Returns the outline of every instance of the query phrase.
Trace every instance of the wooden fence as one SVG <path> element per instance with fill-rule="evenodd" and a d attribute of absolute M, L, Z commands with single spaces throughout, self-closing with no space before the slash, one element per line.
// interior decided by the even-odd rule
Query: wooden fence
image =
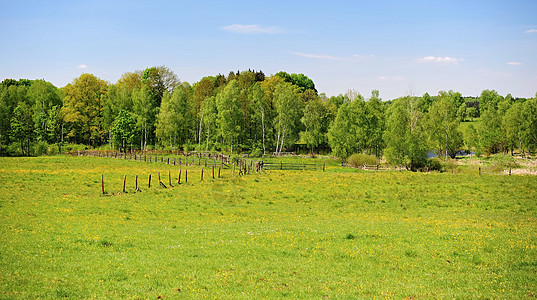
<path fill-rule="evenodd" d="M 311 164 L 299 163 L 288 163 L 278 162 L 280 163 L 274 162 L 262 162 L 260 167 L 264 170 L 324 170 L 324 165 Z"/>

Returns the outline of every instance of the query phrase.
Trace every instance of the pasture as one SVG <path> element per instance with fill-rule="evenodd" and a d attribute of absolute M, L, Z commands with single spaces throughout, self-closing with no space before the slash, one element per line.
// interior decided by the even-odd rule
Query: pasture
<path fill-rule="evenodd" d="M 223 170 L 221 178 L 200 180 L 200 167 L 190 165 L 188 183 L 176 184 L 179 166 L 107 158 L 54 156 L 29 158 L 0 158 L 0 298 L 13 299 L 91 298 L 166 299 L 185 298 L 250 299 L 284 297 L 292 298 L 393 298 L 397 299 L 456 298 L 531 298 L 537 293 L 537 178 L 533 176 L 499 176 L 456 173 L 369 172 L 329 165 L 326 170 L 268 171 L 250 175 L 231 177 L 231 170 Z M 168 171 L 175 177 L 171 187 L 164 189 L 155 184 L 148 190 L 146 181 L 149 174 L 161 173 L 166 184 Z M 139 175 L 140 192 L 134 193 L 134 175 Z M 105 180 L 106 197 L 101 195 L 101 174 Z M 127 175 L 126 193 L 122 193 L 123 175 Z"/>

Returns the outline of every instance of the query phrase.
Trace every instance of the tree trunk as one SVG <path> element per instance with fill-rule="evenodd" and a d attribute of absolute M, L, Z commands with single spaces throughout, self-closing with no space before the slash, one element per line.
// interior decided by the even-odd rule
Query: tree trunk
<path fill-rule="evenodd" d="M 201 136 L 202 126 L 204 114 L 204 113 L 203 111 L 200 119 L 199 131 L 198 138 L 198 148 L 200 148 L 201 144 Z"/>
<path fill-rule="evenodd" d="M 206 151 L 208 151 L 209 142 L 210 130 L 210 122 L 207 129 L 207 136 L 206 147 Z"/>
<path fill-rule="evenodd" d="M 263 109 L 262 112 L 262 128 L 263 136 L 262 134 L 263 146 L 263 155 L 267 154 L 266 153 L 265 142 L 265 125 L 264 118 L 265 114 Z"/>

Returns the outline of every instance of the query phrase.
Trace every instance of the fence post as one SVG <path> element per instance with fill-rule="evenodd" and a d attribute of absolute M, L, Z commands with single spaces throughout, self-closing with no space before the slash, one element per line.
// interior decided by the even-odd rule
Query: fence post
<path fill-rule="evenodd" d="M 178 173 L 178 179 L 177 183 L 180 184 L 181 176 L 181 168 Z"/>
<path fill-rule="evenodd" d="M 135 192 L 138 192 L 138 175 L 136 175 L 135 180 Z"/>
<path fill-rule="evenodd" d="M 123 193 L 125 193 L 126 179 L 126 175 L 124 175 L 123 188 Z"/>
<path fill-rule="evenodd" d="M 149 177 L 148 182 L 148 188 L 151 188 L 151 174 L 149 174 L 149 175 L 148 179 Z"/>
<path fill-rule="evenodd" d="M 212 178 L 215 179 L 214 166 L 213 164 L 212 169 Z"/>
<path fill-rule="evenodd" d="M 283 167 L 283 163 L 281 160 L 280 165 L 280 169 L 281 171 Z"/>
<path fill-rule="evenodd" d="M 101 180 L 102 194 L 103 195 L 105 194 L 104 183 L 104 179 L 102 174 L 101 176 Z"/>
<path fill-rule="evenodd" d="M 201 172 L 201 181 L 203 181 L 203 176 L 204 170 L 202 167 Z"/>
<path fill-rule="evenodd" d="M 171 187 L 172 186 L 171 183 L 171 172 L 170 170 L 168 175 L 169 181 L 169 186 Z"/>
<path fill-rule="evenodd" d="M 511 176 L 511 166 L 509 169 L 509 176 Z"/>
<path fill-rule="evenodd" d="M 221 167 L 219 167 L 218 172 L 218 178 L 220 178 Z"/>
<path fill-rule="evenodd" d="M 481 175 L 481 167 L 479 167 L 479 175 Z"/>
<path fill-rule="evenodd" d="M 185 183 L 187 183 L 188 175 L 188 170 L 185 170 Z"/>

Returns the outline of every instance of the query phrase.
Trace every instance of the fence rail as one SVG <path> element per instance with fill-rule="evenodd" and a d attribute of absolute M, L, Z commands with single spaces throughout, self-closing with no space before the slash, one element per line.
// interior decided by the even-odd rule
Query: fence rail
<path fill-rule="evenodd" d="M 261 168 L 264 170 L 324 170 L 325 166 L 324 164 L 322 165 L 315 164 L 295 163 L 285 163 L 281 162 L 277 163 L 273 162 L 261 162 Z"/>

